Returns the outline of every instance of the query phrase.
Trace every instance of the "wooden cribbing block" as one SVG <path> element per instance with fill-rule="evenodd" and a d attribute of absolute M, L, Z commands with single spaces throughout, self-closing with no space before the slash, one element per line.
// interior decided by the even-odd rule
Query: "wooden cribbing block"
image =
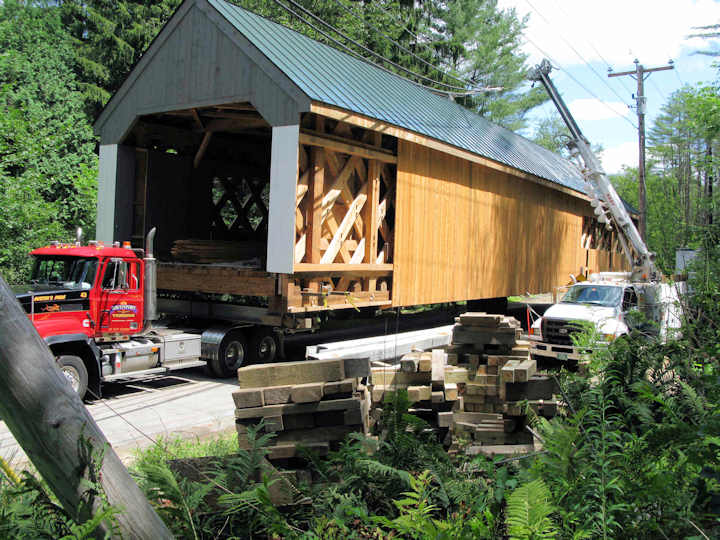
<path fill-rule="evenodd" d="M 342 381 L 330 382 L 323 383 L 323 397 L 330 397 L 340 395 L 346 395 L 349 397 L 353 392 L 357 390 L 357 378 L 353 378 L 349 379 L 346 379 Z"/>
<path fill-rule="evenodd" d="M 296 414 L 283 416 L 283 424 L 284 430 L 308 429 L 316 427 L 315 415 L 310 413 L 306 413 L 304 414 Z"/>
<path fill-rule="evenodd" d="M 513 328 L 503 329 L 495 329 L 491 331 L 484 331 L 478 327 L 469 327 L 456 325 L 453 330 L 453 342 L 461 344 L 488 344 L 513 346 L 521 333 L 518 329 Z"/>
<path fill-rule="evenodd" d="M 444 376 L 445 383 L 464 383 L 468 382 L 469 378 L 469 374 L 468 369 L 454 366 L 446 366 Z"/>
<path fill-rule="evenodd" d="M 431 372 L 425 372 L 408 373 L 394 370 L 385 370 L 381 368 L 373 368 L 371 377 L 373 385 L 384 385 L 388 386 L 401 384 L 408 385 L 419 385 L 431 383 Z"/>
<path fill-rule="evenodd" d="M 446 352 L 446 364 L 449 365 L 457 365 L 458 363 L 458 354 L 456 353 L 452 353 L 448 352 L 447 354 Z"/>
<path fill-rule="evenodd" d="M 295 403 L 308 403 L 320 401 L 323 397 L 323 388 L 325 383 L 319 382 L 321 383 L 310 383 L 295 385 L 292 387 L 291 394 L 291 401 Z"/>
<path fill-rule="evenodd" d="M 515 344 L 514 348 L 520 350 L 528 350 L 530 346 L 530 342 L 527 340 L 517 340 Z"/>
<path fill-rule="evenodd" d="M 503 422 L 503 414 L 485 413 L 461 412 L 453 412 L 453 418 L 461 422 L 477 424 L 484 422 Z"/>
<path fill-rule="evenodd" d="M 447 412 L 438 412 L 437 417 L 438 427 L 444 428 L 448 428 L 452 426 L 453 418 L 453 412 L 449 411 Z"/>
<path fill-rule="evenodd" d="M 446 382 L 444 386 L 444 397 L 445 401 L 456 401 L 458 398 L 458 388 L 456 383 L 448 383 Z"/>
<path fill-rule="evenodd" d="M 264 406 L 264 402 L 262 389 L 252 389 L 238 390 L 233 392 L 232 395 L 236 408 L 245 408 L 260 407 Z"/>
<path fill-rule="evenodd" d="M 488 375 L 478 374 L 471 381 L 467 381 L 473 383 L 480 384 L 497 385 L 499 381 L 497 375 Z"/>
<path fill-rule="evenodd" d="M 290 403 L 292 387 L 291 385 L 285 385 L 283 386 L 268 387 L 262 389 L 263 401 L 264 406 L 288 403 Z"/>
<path fill-rule="evenodd" d="M 441 391 L 432 391 L 431 398 L 431 402 L 434 404 L 444 403 L 445 401 L 444 391 L 440 390 Z"/>
<path fill-rule="evenodd" d="M 481 394 L 472 395 L 466 393 L 462 396 L 465 404 L 485 404 L 487 395 Z"/>
<path fill-rule="evenodd" d="M 522 362 L 519 360 L 508 360 L 505 364 L 500 370 L 500 374 L 502 382 L 515 382 L 515 368 Z"/>
<path fill-rule="evenodd" d="M 346 378 L 364 378 L 370 376 L 370 358 L 345 358 L 343 367 L 344 375 L 341 379 Z M 327 379 L 324 381 L 328 382 L 340 379 Z"/>
<path fill-rule="evenodd" d="M 407 388 L 408 396 L 411 402 L 428 401 L 431 399 L 432 391 L 432 387 L 428 385 L 421 386 L 410 386 Z"/>
<path fill-rule="evenodd" d="M 270 446 L 268 449 L 267 459 L 286 459 L 296 457 L 301 455 L 299 449 L 302 448 L 322 456 L 328 455 L 329 449 L 329 444 L 326 442 L 307 442 L 303 444 L 287 443 Z"/>
<path fill-rule="evenodd" d="M 537 369 L 537 365 L 535 360 L 528 359 L 520 363 L 515 369 L 515 382 L 526 382 L 536 373 Z"/>
<path fill-rule="evenodd" d="M 497 385 L 493 384 L 481 384 L 473 382 L 468 382 L 465 386 L 465 395 L 468 396 L 480 395 L 487 396 L 496 396 L 498 393 L 498 389 Z"/>
<path fill-rule="evenodd" d="M 295 403 L 272 405 L 257 408 L 247 409 L 235 409 L 235 418 L 241 420 L 260 418 L 264 418 L 292 414 L 312 413 L 341 410 L 349 410 L 360 409 L 362 402 L 354 398 L 330 400 L 311 403 Z"/>
<path fill-rule="evenodd" d="M 410 353 L 401 358 L 400 363 L 400 371 L 408 373 L 414 373 L 418 371 L 419 358 L 417 358 L 417 353 Z"/>
<path fill-rule="evenodd" d="M 467 326 L 496 327 L 503 319 L 502 315 L 487 314 L 483 312 L 467 312 L 455 319 L 461 324 Z"/>
<path fill-rule="evenodd" d="M 422 353 L 418 361 L 418 372 L 432 372 L 432 353 Z"/>
<path fill-rule="evenodd" d="M 559 393 L 559 389 L 552 378 L 540 376 L 533 376 L 527 382 L 519 383 L 510 383 L 506 384 L 506 397 L 507 401 L 537 400 L 541 399 L 548 400 L 552 399 L 553 394 Z"/>
<path fill-rule="evenodd" d="M 433 349 L 431 353 L 431 381 L 435 386 L 440 385 L 444 381 L 445 369 L 449 356 L 442 349 Z"/>
<path fill-rule="evenodd" d="M 238 369 L 238 380 L 240 388 L 253 388 L 286 385 L 293 385 L 317 382 L 339 381 L 345 379 L 344 361 L 340 359 L 331 359 L 329 360 L 311 360 L 295 362 L 274 363 L 267 365 L 252 365 Z"/>

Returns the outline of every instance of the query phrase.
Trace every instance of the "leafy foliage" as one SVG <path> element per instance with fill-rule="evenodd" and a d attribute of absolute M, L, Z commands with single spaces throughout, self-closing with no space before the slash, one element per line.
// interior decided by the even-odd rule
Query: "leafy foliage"
<path fill-rule="evenodd" d="M 554 509 L 550 502 L 551 496 L 549 489 L 541 479 L 537 479 L 522 486 L 515 490 L 507 498 L 506 520 L 509 537 L 514 540 L 535 540 L 555 538 L 556 534 L 555 526 L 549 516 L 553 513 Z"/>

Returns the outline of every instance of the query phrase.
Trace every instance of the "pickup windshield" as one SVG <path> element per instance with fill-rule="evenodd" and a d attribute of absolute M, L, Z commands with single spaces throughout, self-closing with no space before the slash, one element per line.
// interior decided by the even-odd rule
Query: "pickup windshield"
<path fill-rule="evenodd" d="M 623 291 L 622 287 L 607 285 L 589 285 L 576 285 L 572 286 L 562 299 L 561 303 L 600 305 L 610 307 L 618 306 L 621 301 Z"/>
<path fill-rule="evenodd" d="M 31 278 L 31 284 L 44 286 L 68 289 L 88 289 L 92 288 L 97 270 L 98 258 L 85 258 L 66 256 L 37 256 Z"/>

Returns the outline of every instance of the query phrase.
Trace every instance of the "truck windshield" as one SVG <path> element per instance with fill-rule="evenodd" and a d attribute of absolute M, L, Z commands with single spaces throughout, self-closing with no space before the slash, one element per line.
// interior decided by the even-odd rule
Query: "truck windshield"
<path fill-rule="evenodd" d="M 91 289 L 94 282 L 98 264 L 98 258 L 85 258 L 66 256 L 40 256 L 36 258 L 34 268 L 32 273 L 31 282 L 36 285 L 43 285 L 68 289 Z"/>
<path fill-rule="evenodd" d="M 562 303 L 583 304 L 589 304 L 613 307 L 619 305 L 621 300 L 623 288 L 609 285 L 575 285 L 570 288 L 561 301 Z"/>

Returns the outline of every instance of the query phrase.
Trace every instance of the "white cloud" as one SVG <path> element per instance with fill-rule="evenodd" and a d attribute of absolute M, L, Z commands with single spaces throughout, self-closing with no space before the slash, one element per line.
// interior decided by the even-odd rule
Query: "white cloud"
<path fill-rule="evenodd" d="M 637 167 L 638 161 L 638 143 L 634 141 L 622 143 L 616 146 L 608 148 L 599 154 L 601 161 L 606 173 L 612 174 L 621 172 L 623 166 Z"/>
<path fill-rule="evenodd" d="M 499 5 L 504 8 L 516 8 L 519 15 L 530 14 L 526 35 L 527 42 L 525 49 L 531 56 L 531 64 L 548 54 L 557 62 L 564 66 L 584 64 L 572 47 L 587 61 L 609 62 L 615 70 L 621 71 L 633 68 L 632 62 L 636 57 L 646 66 L 666 63 L 671 58 L 678 58 L 684 48 L 703 48 L 702 40 L 686 38 L 692 31 L 692 27 L 711 24 L 720 21 L 720 5 L 714 0 L 607 0 L 600 2 L 569 0 L 500 0 Z M 537 47 L 544 49 L 544 53 L 538 51 Z"/>
<path fill-rule="evenodd" d="M 629 115 L 630 111 L 627 105 L 621 102 L 605 102 L 595 99 L 576 99 L 569 103 L 568 107 L 576 120 L 580 122 L 612 119 Z"/>

